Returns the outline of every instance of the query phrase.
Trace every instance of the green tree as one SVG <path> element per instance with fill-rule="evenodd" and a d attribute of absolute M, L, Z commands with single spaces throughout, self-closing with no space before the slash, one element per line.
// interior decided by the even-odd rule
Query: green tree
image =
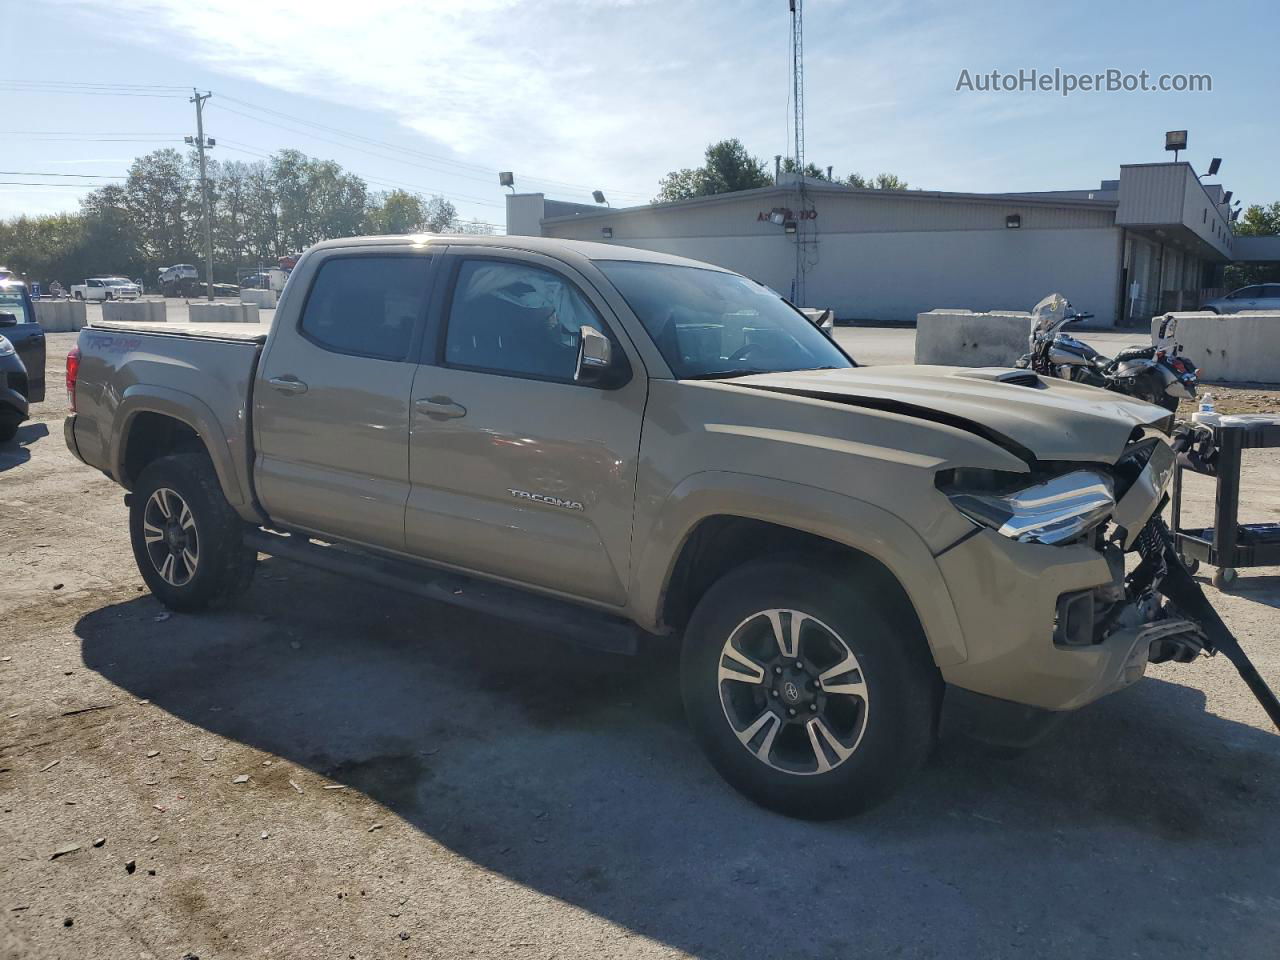
<path fill-rule="evenodd" d="M 1264 205 L 1254 204 L 1245 209 L 1234 226 L 1235 236 L 1280 236 L 1280 200 Z M 1228 289 L 1259 283 L 1280 282 L 1280 264 L 1232 264 L 1226 268 L 1224 281 Z"/>
<path fill-rule="evenodd" d="M 153 264 L 169 264 L 191 259 L 193 252 L 191 211 L 198 208 L 198 189 L 193 189 L 186 160 L 175 149 L 161 149 L 139 158 L 130 166 L 125 186 L 126 208 L 137 232 L 143 256 Z"/>
<path fill-rule="evenodd" d="M 803 170 L 803 174 L 806 178 L 826 181 L 830 180 L 825 170 L 820 168 L 815 164 L 811 162 L 806 164 Z M 795 160 L 791 157 L 787 157 L 782 160 L 781 168 L 784 173 L 791 173 L 795 172 L 796 168 Z"/>
<path fill-rule="evenodd" d="M 366 229 L 369 234 L 406 234 L 420 232 L 426 219 L 422 198 L 418 195 L 397 189 L 389 192 L 372 195 L 367 217 Z"/>
<path fill-rule="evenodd" d="M 139 234 L 128 210 L 129 196 L 124 186 L 110 185 L 90 192 L 81 201 L 82 227 L 78 251 L 70 255 L 73 262 L 65 265 L 76 273 L 112 273 L 135 277 L 144 276 L 147 266 L 141 248 Z M 74 269 L 76 259 L 83 264 L 83 271 Z M 97 262 L 88 263 L 91 258 Z"/>
<path fill-rule="evenodd" d="M 734 138 L 707 145 L 703 166 L 672 171 L 661 179 L 655 202 L 667 202 L 695 197 L 740 191 L 772 185 L 773 181 L 765 161 L 751 155 L 739 139 Z"/>
<path fill-rule="evenodd" d="M 846 185 L 866 189 L 893 190 L 908 190 L 908 183 L 896 175 L 889 173 L 882 173 L 872 177 L 865 177 L 855 172 L 850 174 L 845 181 Z"/>

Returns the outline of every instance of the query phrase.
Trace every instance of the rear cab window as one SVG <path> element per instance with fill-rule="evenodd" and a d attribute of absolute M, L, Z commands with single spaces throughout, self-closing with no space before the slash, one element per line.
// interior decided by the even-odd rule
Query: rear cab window
<path fill-rule="evenodd" d="M 339 353 L 390 360 L 403 360 L 407 357 L 415 329 L 425 315 L 430 279 L 430 257 L 419 255 L 354 255 L 331 257 L 321 265 L 311 286 L 298 328 L 304 337 L 324 349 Z"/>
<path fill-rule="evenodd" d="M 29 316 L 25 299 L 21 291 L 13 288 L 0 288 L 0 313 L 14 314 L 19 324 L 34 322 L 34 318 Z"/>

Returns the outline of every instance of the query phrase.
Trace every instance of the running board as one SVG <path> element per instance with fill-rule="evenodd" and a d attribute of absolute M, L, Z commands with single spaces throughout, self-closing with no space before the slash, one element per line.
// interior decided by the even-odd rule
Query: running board
<path fill-rule="evenodd" d="M 279 535 L 256 529 L 245 533 L 244 543 L 262 553 L 341 575 L 529 626 L 591 648 L 615 654 L 636 655 L 644 631 L 627 620 L 567 602 L 499 584 L 406 561 L 401 561 L 339 547 L 318 545 L 299 535 Z"/>

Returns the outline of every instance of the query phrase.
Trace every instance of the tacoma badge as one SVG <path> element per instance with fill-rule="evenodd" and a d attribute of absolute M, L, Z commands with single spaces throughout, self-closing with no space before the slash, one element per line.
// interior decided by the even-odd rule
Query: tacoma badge
<path fill-rule="evenodd" d="M 584 507 L 581 502 L 562 499 L 555 497 L 509 488 L 509 492 L 513 497 L 530 500 L 570 510 L 584 511 Z"/>

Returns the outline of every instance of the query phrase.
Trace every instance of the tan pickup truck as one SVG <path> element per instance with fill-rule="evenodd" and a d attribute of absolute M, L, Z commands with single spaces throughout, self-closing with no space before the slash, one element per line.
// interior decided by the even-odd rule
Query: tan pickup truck
<path fill-rule="evenodd" d="M 1204 646 L 1197 624 L 1180 617 L 1142 577 L 1126 585 L 1124 560 L 1162 498 L 1172 467 L 1167 411 L 1111 393 L 1016 370 L 861 366 L 767 287 L 717 267 L 646 251 L 541 238 L 368 237 L 323 243 L 307 252 L 292 275 L 270 328 L 96 323 L 84 329 L 67 371 L 75 409 L 64 430 L 71 451 L 127 488 L 136 563 L 155 596 L 174 610 L 195 610 L 229 600 L 249 585 L 259 554 L 276 555 L 523 622 L 622 654 L 661 634 L 680 636 L 682 684 L 691 729 L 722 776 L 757 802 L 793 814 L 818 818 L 858 811 L 886 795 L 931 751 L 945 685 L 1053 711 L 1073 710 L 1138 679 L 1149 659 L 1191 659 Z"/>

